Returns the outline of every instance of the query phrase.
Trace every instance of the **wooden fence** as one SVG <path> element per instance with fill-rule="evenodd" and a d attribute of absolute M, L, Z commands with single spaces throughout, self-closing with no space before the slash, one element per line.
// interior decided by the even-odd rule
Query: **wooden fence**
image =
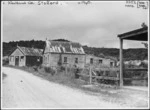
<path fill-rule="evenodd" d="M 115 82 L 117 86 L 118 84 L 119 86 L 119 68 L 94 68 L 90 66 L 91 67 L 85 68 L 79 73 L 77 74 L 80 76 L 84 77 L 88 77 L 89 79 L 89 83 L 91 84 L 98 81 L 99 80 L 111 80 Z M 88 73 L 90 74 L 85 73 L 87 74 L 85 74 L 84 71 L 85 69 L 89 71 Z M 116 73 L 112 75 L 111 73 L 113 72 Z M 101 74 L 96 73 L 98 72 L 101 72 Z"/>
<path fill-rule="evenodd" d="M 95 82 L 98 80 L 110 80 L 115 82 L 115 85 L 119 86 L 120 77 L 118 76 L 120 75 L 119 68 L 95 68 L 89 67 L 89 74 L 85 74 L 83 69 L 81 73 L 79 73 L 77 74 L 84 77 L 88 77 L 89 79 L 89 83 L 92 84 L 93 82 L 93 78 Z M 132 72 L 131 75 L 133 77 L 124 77 L 123 79 L 124 81 L 129 80 L 127 81 L 131 80 L 129 81 L 136 80 L 148 80 L 148 77 L 144 77 L 142 76 L 135 77 L 135 76 Z M 129 69 L 124 69 L 124 72 L 125 70 L 124 74 L 128 71 L 133 71 L 134 73 L 139 72 L 140 72 L 140 76 L 142 72 L 144 72 L 144 76 L 148 75 L 147 71 L 149 70 L 147 69 L 142 69 L 144 68 L 140 69 L 133 69 L 129 68 L 131 69 L 127 68 Z M 96 71 L 100 71 L 103 73 L 99 75 Z M 109 73 L 109 74 L 106 73 L 110 72 Z"/>
<path fill-rule="evenodd" d="M 119 74 L 120 76 L 120 71 L 118 67 L 111 67 L 113 68 L 107 67 L 97 67 L 89 66 L 85 66 L 85 68 L 80 70 L 81 71 L 75 72 L 74 70 L 78 68 L 70 67 L 66 67 L 68 66 L 64 67 L 66 75 L 67 74 L 73 73 L 80 75 L 78 76 L 88 78 L 88 82 L 91 84 L 100 81 L 98 80 L 113 81 L 116 86 L 119 86 L 120 77 Z M 135 69 L 127 68 L 125 69 L 124 70 L 124 75 L 127 72 L 134 72 L 132 73 L 129 73 L 129 76 L 124 76 L 123 80 L 125 81 L 140 80 L 148 80 L 147 77 L 139 76 L 141 77 L 135 77 L 134 74 L 133 73 L 142 72 L 144 72 L 143 74 L 145 75 L 143 76 L 148 75 L 147 73 L 148 69 Z M 58 73 L 58 71 L 57 67 L 51 67 L 56 70 L 56 73 Z M 141 73 L 140 74 L 141 76 Z"/>

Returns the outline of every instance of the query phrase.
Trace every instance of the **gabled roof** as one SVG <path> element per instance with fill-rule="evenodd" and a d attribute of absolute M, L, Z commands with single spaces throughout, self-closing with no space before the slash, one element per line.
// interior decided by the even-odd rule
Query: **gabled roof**
<path fill-rule="evenodd" d="M 25 54 L 23 55 L 30 56 L 42 56 L 43 49 L 31 48 L 18 46 L 19 50 L 23 52 Z"/>
<path fill-rule="evenodd" d="M 43 49 L 30 48 L 26 47 L 17 46 L 10 54 L 10 55 L 17 49 L 18 49 L 26 56 L 42 56 Z"/>
<path fill-rule="evenodd" d="M 65 53 L 80 54 L 85 54 L 85 53 L 81 45 L 81 44 L 73 42 L 69 42 L 57 41 L 46 40 L 46 45 L 49 50 L 49 52 L 54 53 Z"/>

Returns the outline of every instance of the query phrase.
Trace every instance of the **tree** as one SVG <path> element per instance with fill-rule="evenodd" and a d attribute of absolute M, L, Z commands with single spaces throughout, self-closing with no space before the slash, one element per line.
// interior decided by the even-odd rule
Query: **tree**
<path fill-rule="evenodd" d="M 142 42 L 143 45 L 144 43 L 145 48 L 148 49 L 148 43 Z"/>

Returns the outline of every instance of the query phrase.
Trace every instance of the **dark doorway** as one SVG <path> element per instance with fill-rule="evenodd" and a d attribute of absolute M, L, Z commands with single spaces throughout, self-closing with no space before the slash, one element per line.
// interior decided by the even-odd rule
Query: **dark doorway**
<path fill-rule="evenodd" d="M 16 56 L 15 59 L 15 66 L 19 66 L 19 56 Z"/>

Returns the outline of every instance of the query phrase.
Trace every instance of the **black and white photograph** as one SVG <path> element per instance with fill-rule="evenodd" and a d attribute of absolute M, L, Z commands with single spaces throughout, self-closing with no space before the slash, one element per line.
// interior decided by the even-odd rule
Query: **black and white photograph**
<path fill-rule="evenodd" d="M 149 0 L 135 0 L 113 1 L 49 1 L 51 0 L 43 1 L 1 1 L 1 109 L 81 109 L 149 109 L 149 30 Z"/>

